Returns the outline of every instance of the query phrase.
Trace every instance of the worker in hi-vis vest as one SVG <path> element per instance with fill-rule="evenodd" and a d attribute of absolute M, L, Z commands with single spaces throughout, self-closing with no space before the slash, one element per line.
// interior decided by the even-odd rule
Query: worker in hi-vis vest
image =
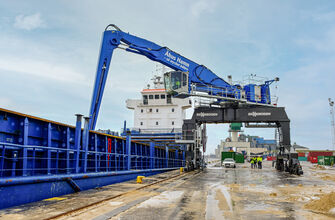
<path fill-rule="evenodd" d="M 251 158 L 250 161 L 251 167 L 253 170 L 254 166 L 254 162 L 255 164 L 254 158 Z"/>
<path fill-rule="evenodd" d="M 260 169 L 262 169 L 262 157 L 258 156 L 257 161 L 259 170 Z"/>

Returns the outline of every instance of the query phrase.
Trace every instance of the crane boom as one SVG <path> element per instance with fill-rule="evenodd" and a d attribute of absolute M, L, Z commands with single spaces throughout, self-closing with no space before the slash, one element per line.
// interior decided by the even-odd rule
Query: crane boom
<path fill-rule="evenodd" d="M 182 97 L 190 96 L 193 91 L 206 93 L 222 101 L 227 101 L 248 102 L 256 104 L 263 104 L 267 105 L 271 104 L 269 85 L 272 84 L 268 82 L 258 86 L 254 84 L 245 85 L 243 88 L 239 85 L 232 85 L 227 82 L 218 76 L 206 67 L 195 62 L 171 50 L 167 47 L 163 47 L 145 39 L 123 32 L 115 25 L 112 24 L 107 26 L 103 34 L 95 81 L 89 114 L 90 118 L 89 129 L 94 131 L 97 120 L 108 72 L 114 49 L 119 48 L 137 54 L 145 56 L 151 60 L 158 62 L 175 70 L 164 75 L 165 86 L 167 91 L 172 93 L 177 96 Z"/>

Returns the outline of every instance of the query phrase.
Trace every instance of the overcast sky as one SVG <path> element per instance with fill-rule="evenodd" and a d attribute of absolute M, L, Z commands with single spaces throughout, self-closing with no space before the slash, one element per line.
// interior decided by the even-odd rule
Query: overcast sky
<path fill-rule="evenodd" d="M 291 122 L 291 141 L 315 149 L 331 149 L 331 130 L 328 97 L 335 98 L 335 54 L 335 1 L 294 1 L 286 0 L 270 1 L 266 0 L 240 1 L 208 0 L 124 1 L 32 1 L 0 0 L 0 107 L 9 109 L 69 124 L 75 124 L 75 113 L 88 114 L 102 33 L 107 24 L 114 23 L 123 30 L 165 46 L 200 64 L 204 64 L 218 75 L 224 78 L 228 75 L 232 75 L 235 81 L 250 73 L 270 78 L 281 77 L 278 86 L 279 106 L 285 106 Z M 140 91 L 147 83 L 155 71 L 155 63 L 141 56 L 117 50 L 114 54 L 98 121 L 97 128 L 120 130 L 125 119 L 130 126 L 134 125 L 132 110 L 125 109 L 126 98 L 140 98 Z M 213 152 L 220 139 L 225 139 L 228 135 L 226 125 L 210 125 L 208 131 L 209 140 L 208 149 Z M 273 139 L 274 129 L 244 129 L 247 134 L 258 135 Z"/>

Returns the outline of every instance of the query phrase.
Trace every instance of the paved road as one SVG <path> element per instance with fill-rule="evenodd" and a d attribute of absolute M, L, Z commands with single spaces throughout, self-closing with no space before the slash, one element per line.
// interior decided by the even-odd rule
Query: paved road
<path fill-rule="evenodd" d="M 43 219 L 83 205 L 121 193 L 128 192 L 124 195 L 95 206 L 65 217 L 62 219 L 123 219 L 127 220 L 140 219 L 156 219 L 160 220 L 171 219 L 259 219 L 334 219 L 330 214 L 324 212 L 307 210 L 304 206 L 311 201 L 335 190 L 335 169 L 320 170 L 313 167 L 308 163 L 303 164 L 305 172 L 303 176 L 295 176 L 275 171 L 271 166 L 271 162 L 264 162 L 264 170 L 250 169 L 249 164 L 243 164 L 234 169 L 215 167 L 209 167 L 202 172 L 192 172 L 170 180 L 138 190 L 139 185 L 134 181 L 111 185 L 97 190 L 91 190 L 76 194 L 63 196 L 64 200 L 51 202 L 47 204 L 40 202 L 19 208 L 15 208 L 5 211 L 0 217 L 6 219 Z M 144 185 L 171 176 L 177 175 L 178 170 L 144 179 Z M 335 198 L 333 204 L 335 208 Z M 321 208 L 316 206 L 313 208 Z"/>
<path fill-rule="evenodd" d="M 311 170 L 309 164 L 305 170 L 305 175 L 300 177 L 278 172 L 272 169 L 270 162 L 265 162 L 264 169 L 260 170 L 256 169 L 251 169 L 246 165 L 241 165 L 235 169 L 227 169 L 219 167 L 210 167 L 198 175 L 186 181 L 178 181 L 170 185 L 168 189 L 161 189 L 163 192 L 113 217 L 112 219 L 161 219 L 258 219 L 332 219 L 327 215 L 323 215 L 308 211 L 303 208 L 304 204 L 317 196 L 321 192 L 329 192 L 335 189 L 334 182 L 324 181 L 319 178 L 315 178 L 315 172 Z"/>

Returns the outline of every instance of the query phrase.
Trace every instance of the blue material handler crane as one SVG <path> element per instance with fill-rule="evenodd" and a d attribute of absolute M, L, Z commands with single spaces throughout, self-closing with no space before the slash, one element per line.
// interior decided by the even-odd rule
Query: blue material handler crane
<path fill-rule="evenodd" d="M 114 50 L 118 48 L 133 53 L 145 56 L 150 59 L 169 67 L 174 70 L 164 74 L 165 89 L 176 97 L 184 98 L 190 96 L 203 96 L 209 98 L 213 98 L 217 99 L 217 103 L 226 102 L 236 102 L 245 103 L 251 105 L 255 105 L 276 106 L 271 103 L 270 88 L 270 84 L 280 79 L 278 78 L 266 81 L 260 85 L 252 84 L 243 85 L 237 84 L 233 85 L 218 76 L 205 66 L 197 63 L 171 50 L 167 47 L 163 47 L 150 41 L 144 39 L 122 31 L 115 25 L 112 24 L 107 26 L 104 32 L 101 47 L 91 105 L 90 112 L 90 120 L 89 129 L 94 130 L 95 128 L 101 103 L 110 64 Z"/>
<path fill-rule="evenodd" d="M 176 97 L 183 98 L 191 96 L 204 97 L 214 100 L 211 104 L 209 108 L 196 108 L 192 120 L 184 120 L 183 129 L 183 134 L 187 134 L 185 140 L 187 140 L 187 136 L 194 141 L 193 131 L 199 127 L 202 123 L 224 123 L 243 122 L 250 127 L 277 127 L 281 135 L 279 147 L 279 152 L 277 156 L 276 167 L 279 170 L 298 174 L 302 174 L 301 166 L 297 161 L 296 154 L 292 153 L 292 148 L 290 144 L 290 122 L 283 107 L 277 108 L 276 103 L 271 103 L 270 86 L 273 82 L 279 81 L 279 77 L 271 80 L 267 80 L 259 84 L 249 83 L 244 85 L 227 82 L 205 66 L 197 63 L 169 49 L 142 38 L 130 34 L 122 31 L 116 25 L 110 24 L 105 29 L 102 40 L 90 110 L 89 130 L 94 130 L 95 128 L 101 103 L 109 68 L 114 50 L 118 48 L 133 53 L 141 55 L 169 67 L 174 70 L 164 74 L 164 82 L 166 91 Z M 199 147 L 193 147 L 190 153 L 194 152 L 193 165 L 198 168 L 196 159 L 198 154 Z M 262 126 L 256 123 L 262 123 Z"/>

